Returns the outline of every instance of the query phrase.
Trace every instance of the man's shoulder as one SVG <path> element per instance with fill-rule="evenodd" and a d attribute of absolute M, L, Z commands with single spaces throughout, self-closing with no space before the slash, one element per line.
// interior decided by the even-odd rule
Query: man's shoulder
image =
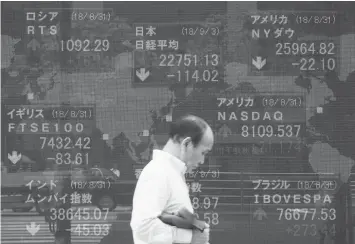
<path fill-rule="evenodd" d="M 153 159 L 147 163 L 147 164 L 144 168 L 144 169 L 147 168 L 159 168 L 164 169 L 162 168 L 166 169 L 167 167 L 167 162 L 160 158 L 155 158 Z"/>
<path fill-rule="evenodd" d="M 167 167 L 162 160 L 158 159 L 152 159 L 143 169 L 141 173 L 142 176 L 142 174 L 147 175 L 162 176 L 167 175 L 167 174 L 169 171 L 168 167 Z"/>

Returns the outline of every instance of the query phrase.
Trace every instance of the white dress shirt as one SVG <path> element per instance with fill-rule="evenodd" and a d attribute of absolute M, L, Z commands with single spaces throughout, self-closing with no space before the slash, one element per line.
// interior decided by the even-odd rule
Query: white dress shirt
<path fill-rule="evenodd" d="M 191 243 L 192 237 L 192 230 L 182 229 L 163 223 L 158 217 L 162 212 L 173 213 L 177 213 L 183 206 L 193 213 L 193 208 L 189 196 L 189 191 L 185 181 L 185 177 L 186 167 L 185 163 L 168 153 L 160 150 L 153 150 L 153 158 L 144 168 L 139 177 L 134 194 L 133 201 L 132 217 L 130 225 L 132 229 L 134 242 L 136 244 L 161 244 L 184 243 Z"/>

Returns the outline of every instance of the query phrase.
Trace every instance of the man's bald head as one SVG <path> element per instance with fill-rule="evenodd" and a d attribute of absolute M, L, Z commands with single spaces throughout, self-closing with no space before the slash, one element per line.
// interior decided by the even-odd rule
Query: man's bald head
<path fill-rule="evenodd" d="M 192 142 L 195 147 L 200 143 L 205 133 L 208 129 L 212 130 L 211 129 L 207 122 L 201 118 L 193 115 L 186 115 L 173 122 L 172 123 L 170 127 L 169 136 L 170 140 L 171 139 L 175 142 L 180 142 L 187 137 L 190 137 Z"/>
<path fill-rule="evenodd" d="M 191 115 L 187 115 L 180 118 L 171 124 L 169 135 L 170 140 L 179 148 L 179 158 L 187 163 L 188 170 L 192 170 L 196 168 L 199 164 L 204 163 L 205 155 L 212 149 L 214 142 L 214 138 L 213 133 L 211 128 L 205 120 L 196 116 Z"/>

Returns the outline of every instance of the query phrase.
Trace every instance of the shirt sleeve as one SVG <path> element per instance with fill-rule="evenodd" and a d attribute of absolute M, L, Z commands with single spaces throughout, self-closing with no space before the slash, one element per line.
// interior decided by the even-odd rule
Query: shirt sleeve
<path fill-rule="evenodd" d="M 137 183 L 133 199 L 133 204 L 131 226 L 134 236 L 145 243 L 154 244 L 190 243 L 192 239 L 192 231 L 190 230 L 182 229 L 163 223 L 158 217 L 164 210 L 170 196 L 170 187 L 168 177 L 163 172 L 150 172 L 148 171 L 141 174 Z"/>

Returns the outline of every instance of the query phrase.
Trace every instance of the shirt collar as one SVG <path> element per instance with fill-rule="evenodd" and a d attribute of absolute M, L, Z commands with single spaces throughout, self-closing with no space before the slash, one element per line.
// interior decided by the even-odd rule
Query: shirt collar
<path fill-rule="evenodd" d="M 152 158 L 155 159 L 161 159 L 168 160 L 171 164 L 175 170 L 184 175 L 185 174 L 187 169 L 186 164 L 186 163 L 174 156 L 167 152 L 160 150 L 155 149 L 153 152 Z"/>

